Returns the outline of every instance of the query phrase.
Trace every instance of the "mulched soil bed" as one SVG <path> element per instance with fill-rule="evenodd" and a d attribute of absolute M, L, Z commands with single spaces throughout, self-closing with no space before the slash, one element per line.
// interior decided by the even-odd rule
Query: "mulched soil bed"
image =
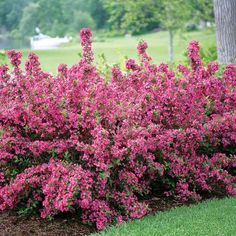
<path fill-rule="evenodd" d="M 0 236 L 55 236 L 83 236 L 88 235 L 96 231 L 94 227 L 91 227 L 82 223 L 75 215 L 71 214 L 65 214 L 57 216 L 53 221 L 42 219 L 38 216 L 25 216 L 17 214 L 15 211 L 11 210 L 0 214 Z M 179 201 L 161 196 L 153 197 L 147 200 L 142 200 L 149 205 L 150 209 L 150 215 L 159 211 L 164 211 L 184 205 L 188 205 L 192 203 L 183 204 L 183 203 Z"/>
<path fill-rule="evenodd" d="M 38 216 L 25 216 L 19 215 L 14 211 L 9 211 L 0 214 L 0 236 L 59 236 L 81 236 L 88 235 L 95 231 L 95 228 L 85 225 L 74 216 L 70 215 L 64 215 L 56 218 L 52 221 L 42 219 Z"/>

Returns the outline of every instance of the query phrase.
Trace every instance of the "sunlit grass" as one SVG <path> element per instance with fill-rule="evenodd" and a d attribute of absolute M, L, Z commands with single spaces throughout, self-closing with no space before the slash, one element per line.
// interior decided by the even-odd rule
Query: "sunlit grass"
<path fill-rule="evenodd" d="M 96 59 L 98 60 L 98 55 L 104 54 L 107 60 L 110 64 L 123 62 L 125 56 L 132 58 L 137 58 L 136 47 L 137 43 L 142 39 L 148 42 L 149 47 L 148 52 L 156 63 L 164 62 L 168 62 L 168 36 L 167 32 L 158 32 L 132 37 L 122 37 L 108 38 L 103 42 L 95 41 L 93 44 Z M 65 63 L 71 65 L 75 63 L 80 59 L 78 54 L 82 51 L 80 45 L 78 41 L 63 46 L 57 49 L 51 50 L 47 50 L 35 51 L 37 55 L 39 55 L 43 70 L 55 73 L 57 66 L 61 63 Z M 215 35 L 213 31 L 200 31 L 198 32 L 193 32 L 181 34 L 179 33 L 175 35 L 174 40 L 174 47 L 175 59 L 176 63 L 177 62 L 185 57 L 183 55 L 186 49 L 187 45 L 190 40 L 194 39 L 198 40 L 203 47 L 207 47 L 215 44 Z M 25 59 L 30 50 L 23 50 L 23 55 Z"/>
<path fill-rule="evenodd" d="M 186 206 L 170 210 L 171 211 L 159 213 L 155 215 L 145 217 L 140 220 L 136 220 L 126 223 L 124 223 L 120 226 L 111 228 L 98 234 L 94 234 L 93 236 L 163 236 L 236 236 L 236 198 L 225 198 L 227 199 L 216 200 L 212 200 L 189 207 Z"/>

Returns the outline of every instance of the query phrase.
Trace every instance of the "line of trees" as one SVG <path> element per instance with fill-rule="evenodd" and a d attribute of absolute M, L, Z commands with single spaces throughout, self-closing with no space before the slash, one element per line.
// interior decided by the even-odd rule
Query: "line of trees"
<path fill-rule="evenodd" d="M 98 29 L 103 28 L 107 19 L 107 13 L 103 6 L 102 0 L 32 0 L 0 0 L 0 32 L 3 31 L 12 32 L 12 34 L 29 35 L 34 34 L 34 30 L 37 26 L 41 28 L 43 32 L 52 36 L 61 36 L 73 32 L 78 32 L 83 27 L 89 27 L 93 29 Z"/>
<path fill-rule="evenodd" d="M 10 0 L 0 0 L 0 30 L 3 31 L 13 32 L 13 34 L 19 33 L 23 35 L 32 35 L 36 26 L 39 26 L 43 32 L 53 36 L 61 36 L 73 32 L 78 32 L 83 27 L 89 27 L 95 30 L 100 29 L 104 29 L 122 34 L 128 33 L 131 34 L 140 34 L 157 28 L 168 29 L 173 36 L 174 31 L 178 28 L 186 27 L 186 23 L 199 23 L 200 20 L 205 21 L 213 21 L 213 5 L 211 0 L 174 0 L 170 1 L 162 0 L 76 0 Z"/>

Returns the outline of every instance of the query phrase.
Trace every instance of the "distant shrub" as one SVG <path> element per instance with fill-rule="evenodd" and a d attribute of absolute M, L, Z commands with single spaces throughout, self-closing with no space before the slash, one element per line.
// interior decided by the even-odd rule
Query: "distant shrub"
<path fill-rule="evenodd" d="M 190 22 L 186 25 L 186 31 L 189 32 L 196 31 L 198 27 L 196 23 Z"/>
<path fill-rule="evenodd" d="M 104 79 L 93 64 L 93 54 L 91 40 L 92 34 L 90 30 L 84 29 L 80 32 L 83 55 L 81 61 L 70 68 L 63 64 L 58 66 L 58 74 L 54 76 L 41 70 L 38 57 L 31 52 L 25 64 L 25 70 L 20 69 L 21 53 L 14 51 L 8 51 L 8 55 L 14 68 L 10 72 L 6 65 L 0 66 L 0 209 L 13 208 L 39 210 L 42 217 L 51 217 L 60 212 L 72 211 L 77 213 L 84 222 L 94 223 L 99 230 L 112 223 L 120 223 L 127 220 L 141 217 L 148 212 L 148 207 L 139 199 L 157 189 L 167 195 L 175 197 L 183 201 L 200 199 L 205 193 L 231 195 L 236 195 L 235 183 L 236 151 L 236 68 L 233 64 L 225 67 L 222 76 L 215 76 L 219 65 L 214 61 L 203 67 L 199 54 L 199 44 L 193 40 L 188 47 L 189 66 L 178 65 L 178 74 L 170 70 L 166 64 L 151 64 L 151 59 L 146 52 L 148 45 L 144 42 L 140 42 L 137 49 L 140 57 L 140 64 L 131 59 L 127 60 L 126 65 L 127 71 L 123 72 L 117 67 L 112 67 L 112 74 L 109 81 Z"/>
<path fill-rule="evenodd" d="M 6 52 L 4 50 L 0 50 L 0 64 L 6 63 Z"/>
<path fill-rule="evenodd" d="M 76 31 L 74 32 L 79 32 L 80 30 L 81 29 L 85 27 L 95 28 L 95 23 L 93 19 L 90 15 L 89 13 L 85 12 L 78 11 L 78 12 L 75 11 L 73 19 L 73 22 L 71 23 L 72 27 L 72 30 Z"/>
<path fill-rule="evenodd" d="M 200 54 L 201 58 L 204 63 L 209 63 L 209 62 L 217 60 L 217 49 L 216 45 L 210 45 L 212 46 L 208 46 L 207 48 L 201 48 L 200 50 Z"/>

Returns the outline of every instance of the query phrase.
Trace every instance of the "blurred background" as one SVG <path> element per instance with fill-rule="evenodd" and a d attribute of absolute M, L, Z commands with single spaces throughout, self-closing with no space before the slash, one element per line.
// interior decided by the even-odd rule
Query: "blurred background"
<path fill-rule="evenodd" d="M 143 39 L 147 41 L 149 45 L 149 51 L 155 62 L 179 60 L 184 60 L 185 56 L 184 52 L 188 41 L 192 39 L 196 39 L 200 41 L 205 49 L 204 53 L 211 57 L 216 57 L 216 51 L 214 17 L 213 4 L 213 0 L 173 0 L 169 1 L 165 0 L 0 0 L 0 50 L 13 48 L 22 50 L 24 58 L 28 52 L 30 48 L 34 50 L 40 55 L 43 68 L 50 71 L 55 71 L 57 64 L 62 63 L 72 64 L 78 60 L 78 53 L 80 52 L 79 39 L 79 32 L 81 28 L 88 27 L 93 30 L 95 55 L 97 55 L 97 60 L 105 60 L 112 64 L 124 59 L 124 56 L 136 58 L 136 45 L 139 40 Z M 55 50 L 48 50 L 51 48 L 57 49 Z"/>

